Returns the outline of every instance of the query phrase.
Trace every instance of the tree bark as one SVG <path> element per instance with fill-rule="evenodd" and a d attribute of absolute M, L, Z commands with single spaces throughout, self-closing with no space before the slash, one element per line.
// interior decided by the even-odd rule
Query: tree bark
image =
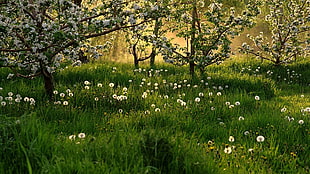
<path fill-rule="evenodd" d="M 50 99 L 54 98 L 53 97 L 53 92 L 55 88 L 54 79 L 53 74 L 49 72 L 46 68 L 43 68 L 42 71 L 42 73 L 44 81 L 44 85 L 45 91 L 49 98 Z"/>
<path fill-rule="evenodd" d="M 189 60 L 190 69 L 190 73 L 193 77 L 195 74 L 195 64 L 194 60 L 195 52 L 195 38 L 196 22 L 197 18 L 196 13 L 197 10 L 195 2 L 193 5 L 192 15 L 192 19 L 191 34 L 191 43 L 190 47 L 191 45 Z"/>
<path fill-rule="evenodd" d="M 152 48 L 152 50 L 150 58 L 150 67 L 154 67 L 155 66 L 155 62 L 156 54 L 157 54 L 156 51 L 156 46 L 153 45 Z M 159 35 L 159 30 L 161 26 L 161 22 L 159 18 L 156 18 L 155 23 L 153 34 L 154 34 L 157 39 Z"/>

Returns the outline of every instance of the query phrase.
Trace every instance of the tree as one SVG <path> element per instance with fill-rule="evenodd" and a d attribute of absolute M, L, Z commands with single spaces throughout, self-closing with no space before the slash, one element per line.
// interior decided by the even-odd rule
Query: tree
<path fill-rule="evenodd" d="M 84 44 L 88 39 L 104 35 L 120 30 L 137 26 L 150 21 L 151 20 L 152 12 L 147 13 L 139 12 L 128 6 L 132 1 L 114 0 L 106 0 L 91 8 L 86 6 L 92 4 L 91 0 L 83 2 L 76 0 L 74 2 L 66 0 L 27 0 L 23 1 L 17 0 L 10 0 L 0 5 L 0 67 L 10 67 L 17 77 L 32 78 L 39 76 L 43 77 L 45 89 L 49 97 L 53 97 L 54 83 L 53 74 L 60 66 L 64 60 L 76 61 L 81 49 L 91 48 L 90 51 L 94 53 L 94 57 L 98 57 L 98 51 L 94 48 Z M 132 20 L 139 21 L 133 24 Z"/>
<path fill-rule="evenodd" d="M 273 63 L 274 65 L 278 65 L 290 63 L 295 60 L 299 57 L 305 57 L 309 54 L 310 48 L 309 43 L 310 45 L 310 0 L 295 0 L 286 2 L 279 0 L 272 1 L 265 1 L 266 5 L 268 5 L 267 14 L 265 17 L 265 22 L 269 27 L 271 31 L 271 37 L 264 37 L 265 34 L 261 32 L 257 37 L 249 36 L 254 43 L 254 48 L 245 42 L 240 49 L 241 52 L 253 55 L 260 59 L 269 61 Z"/>
<path fill-rule="evenodd" d="M 133 55 L 134 59 L 134 63 L 137 68 L 140 61 L 150 60 L 150 65 L 152 68 L 155 64 L 155 58 L 160 52 L 161 47 L 158 46 L 158 44 L 166 32 L 167 30 L 163 28 L 164 24 L 163 23 L 164 18 L 166 17 L 169 10 L 166 5 L 169 1 L 165 0 L 159 1 L 155 1 L 151 0 L 153 1 L 149 1 L 148 8 L 150 8 L 146 11 L 156 11 L 160 9 L 161 13 L 152 13 L 155 14 L 151 17 L 154 19 L 152 22 L 132 28 L 127 30 L 127 34 L 126 37 L 129 44 L 129 52 Z M 141 7 L 138 3 L 133 4 L 133 8 L 139 10 L 143 9 L 147 9 L 146 7 Z"/>
<path fill-rule="evenodd" d="M 240 14 L 236 14 L 234 8 L 227 8 L 217 1 L 212 1 L 208 7 L 205 7 L 204 1 L 192 0 L 188 1 L 176 1 L 173 5 L 175 10 L 170 18 L 175 19 L 172 26 L 170 27 L 172 32 L 176 33 L 178 37 L 184 38 L 187 42 L 186 46 L 183 47 L 177 44 L 166 44 L 165 47 L 168 47 L 162 53 L 165 59 L 180 65 L 189 64 L 191 74 L 194 75 L 194 71 L 196 66 L 203 72 L 208 65 L 215 64 L 219 64 L 226 59 L 230 57 L 231 49 L 230 50 L 231 39 L 243 31 L 245 27 L 252 27 L 254 24 L 254 17 L 261 12 L 258 7 L 259 2 L 252 2 L 251 5 L 247 5 L 245 10 Z"/>

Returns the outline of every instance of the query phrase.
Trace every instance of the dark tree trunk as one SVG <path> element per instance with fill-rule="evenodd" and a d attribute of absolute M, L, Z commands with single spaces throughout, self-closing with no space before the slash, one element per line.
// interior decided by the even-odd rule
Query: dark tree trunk
<path fill-rule="evenodd" d="M 44 85 L 45 91 L 49 98 L 52 99 L 53 97 L 53 92 L 55 88 L 54 79 L 53 75 L 44 68 L 42 71 L 44 81 Z"/>
<path fill-rule="evenodd" d="M 159 31 L 161 26 L 161 20 L 158 18 L 156 18 L 155 23 L 153 34 L 156 36 L 157 39 L 159 35 Z M 156 50 L 156 46 L 154 46 L 153 45 L 151 54 L 150 59 L 150 67 L 154 67 L 155 66 Z"/>
<path fill-rule="evenodd" d="M 195 64 L 194 60 L 195 54 L 195 41 L 196 37 L 195 39 L 196 22 L 197 18 L 196 13 L 197 15 L 196 11 L 197 12 L 196 4 L 193 4 L 192 17 L 191 35 L 191 46 L 189 60 L 190 69 L 190 73 L 193 77 L 195 74 Z"/>
<path fill-rule="evenodd" d="M 139 68 L 139 61 L 135 56 L 134 58 L 134 64 L 135 68 Z"/>
<path fill-rule="evenodd" d="M 138 68 L 139 66 L 139 58 L 137 54 L 137 47 L 136 49 L 137 44 L 136 44 L 132 46 L 132 52 L 134 59 L 134 64 L 135 68 Z"/>

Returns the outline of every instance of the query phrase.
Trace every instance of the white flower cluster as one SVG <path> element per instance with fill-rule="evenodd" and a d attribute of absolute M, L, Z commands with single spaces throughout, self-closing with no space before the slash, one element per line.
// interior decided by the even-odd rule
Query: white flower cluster
<path fill-rule="evenodd" d="M 6 95 L 8 96 L 1 96 L 0 94 L 0 103 L 2 107 L 4 107 L 8 105 L 19 104 L 23 102 L 28 103 L 30 104 L 28 105 L 35 105 L 36 102 L 34 98 L 27 97 L 23 97 L 19 94 L 16 94 L 16 95 L 12 92 L 10 92 Z"/>

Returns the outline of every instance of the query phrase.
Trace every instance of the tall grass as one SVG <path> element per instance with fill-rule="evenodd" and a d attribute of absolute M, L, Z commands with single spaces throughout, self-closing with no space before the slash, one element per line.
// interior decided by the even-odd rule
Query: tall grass
<path fill-rule="evenodd" d="M 305 108 L 310 107 L 309 64 L 304 62 L 285 67 L 275 68 L 268 65 L 236 61 L 228 62 L 223 66 L 210 66 L 205 77 L 192 79 L 187 73 L 187 68 L 167 65 L 158 65 L 156 70 L 145 67 L 136 70 L 129 64 L 88 64 L 81 67 L 66 68 L 56 75 L 57 91 L 52 102 L 45 98 L 41 79 L 29 80 L 6 80 L 6 70 L 0 71 L 1 86 L 0 95 L 7 104 L 0 109 L 0 141 L 1 147 L 0 173 L 71 173 L 265 173 L 308 173 L 310 168 L 309 153 L 310 134 L 309 125 L 309 111 Z M 263 142 L 258 142 L 257 137 L 261 135 L 265 138 Z M 17 93 L 22 97 L 21 101 L 15 101 Z M 26 97 L 33 98 L 35 103 L 24 100 Z M 234 142 L 228 137 L 234 136 Z M 10 95 L 13 101 L 8 100 Z"/>

